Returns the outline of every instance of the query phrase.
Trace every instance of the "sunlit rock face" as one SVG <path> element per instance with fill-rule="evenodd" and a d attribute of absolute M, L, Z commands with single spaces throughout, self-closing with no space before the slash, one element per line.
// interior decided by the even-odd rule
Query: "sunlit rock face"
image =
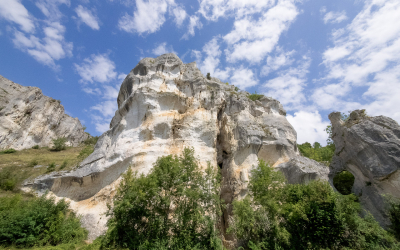
<path fill-rule="evenodd" d="M 102 135 L 96 145 L 93 153 L 81 163 L 79 168 L 71 172 L 46 176 L 37 179 L 33 185 L 36 189 L 43 190 L 49 189 L 57 197 L 66 197 L 72 201 L 73 207 L 84 215 L 85 224 L 90 231 L 90 239 L 94 238 L 105 231 L 106 216 L 100 215 L 106 211 L 105 203 L 110 202 L 116 187 L 120 180 L 120 175 L 130 167 L 135 171 L 146 174 L 151 170 L 157 158 L 171 154 L 180 154 L 185 147 L 193 147 L 202 167 L 206 167 L 208 162 L 213 166 L 221 169 L 223 179 L 221 195 L 225 202 L 229 204 L 236 198 L 241 198 L 246 194 L 249 177 L 249 170 L 258 163 L 259 157 L 274 166 L 287 161 L 298 154 L 296 143 L 296 133 L 285 117 L 286 113 L 281 104 L 276 100 L 266 97 L 253 101 L 247 97 L 247 92 L 235 91 L 235 87 L 222 82 L 216 78 L 206 79 L 194 63 L 184 64 L 175 54 L 166 54 L 156 58 L 145 58 L 130 72 L 122 83 L 117 101 L 118 108 L 107 132 Z M 224 214 L 227 223 L 230 210 L 229 205 Z"/>
<path fill-rule="evenodd" d="M 87 139 L 89 135 L 86 133 L 78 118 L 73 118 L 66 114 L 63 107 L 60 102 L 44 95 L 40 89 L 36 87 L 24 87 L 5 78 L 0 75 L 0 150 L 12 148 L 19 150 L 29 148 L 36 145 L 43 147 L 48 146 L 52 146 L 52 140 L 61 137 L 66 137 L 68 146 L 76 146 L 83 141 Z"/>
<path fill-rule="evenodd" d="M 352 191 L 359 197 L 361 205 L 375 217 L 382 226 L 386 227 L 390 224 L 385 209 L 385 202 L 382 195 L 387 194 L 400 198 L 400 127 L 398 123 L 389 117 L 382 116 L 370 117 L 365 114 L 364 110 L 355 110 L 350 115 L 347 121 L 342 121 L 340 112 L 334 112 L 329 115 L 332 125 L 333 139 L 336 149 L 331 165 L 331 171 L 330 175 L 331 179 L 338 173 L 344 170 L 351 172 L 356 177 Z"/>

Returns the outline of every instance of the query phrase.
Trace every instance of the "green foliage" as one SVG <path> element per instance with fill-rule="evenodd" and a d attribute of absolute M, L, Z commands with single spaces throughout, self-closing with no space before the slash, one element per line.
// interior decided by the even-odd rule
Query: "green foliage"
<path fill-rule="evenodd" d="M 80 161 L 84 160 L 86 158 L 92 153 L 93 153 L 94 149 L 92 145 L 90 145 L 86 146 L 86 147 L 82 149 L 77 157 Z"/>
<path fill-rule="evenodd" d="M 18 247 L 26 247 L 50 245 L 55 245 L 65 243 L 76 243 L 85 239 L 87 235 L 87 231 L 80 227 L 80 222 L 78 217 L 73 212 L 68 209 L 69 204 L 62 200 L 56 203 L 53 199 L 46 199 L 43 195 L 40 199 L 35 197 L 28 199 L 24 199 L 19 195 L 3 197 L 0 198 L 0 245 L 6 246 L 15 245 Z"/>
<path fill-rule="evenodd" d="M 53 144 L 53 146 L 52 150 L 55 151 L 61 151 L 66 149 L 66 143 L 67 139 L 62 137 L 55 139 L 52 140 Z"/>
<path fill-rule="evenodd" d="M 235 90 L 237 93 L 240 89 L 239 88 L 235 86 Z"/>
<path fill-rule="evenodd" d="M 7 191 L 11 191 L 15 189 L 17 182 L 15 176 L 13 176 L 11 167 L 5 167 L 0 170 L 0 189 Z"/>
<path fill-rule="evenodd" d="M 38 160 L 34 159 L 30 161 L 28 165 L 28 167 L 33 167 L 39 164 Z"/>
<path fill-rule="evenodd" d="M 66 166 L 67 168 L 68 162 L 67 160 L 66 160 L 64 160 L 60 167 L 60 170 L 65 168 Z"/>
<path fill-rule="evenodd" d="M 85 145 L 95 145 L 97 142 L 99 138 L 99 136 L 93 136 L 95 137 L 91 137 L 87 139 L 83 142 Z"/>
<path fill-rule="evenodd" d="M 351 191 L 354 183 L 355 177 L 350 172 L 346 171 L 343 171 L 334 176 L 333 180 L 333 184 L 338 191 L 340 193 L 343 195 L 347 195 L 351 194 Z"/>
<path fill-rule="evenodd" d="M 158 159 L 150 173 L 146 176 L 134 173 L 130 170 L 125 174 L 116 194 L 113 207 L 109 207 L 108 215 L 111 219 L 107 222 L 109 229 L 102 242 L 103 247 L 120 247 L 134 249 L 222 249 L 222 243 L 218 237 L 217 222 L 220 217 L 219 186 L 220 179 L 217 170 L 209 165 L 204 174 L 194 156 L 194 150 L 185 148 L 182 157 L 169 155 Z"/>
<path fill-rule="evenodd" d="M 39 149 L 39 145 L 36 145 L 31 148 L 33 149 Z"/>
<path fill-rule="evenodd" d="M 47 172 L 46 170 L 47 173 L 55 171 L 56 167 L 56 164 L 53 162 L 50 164 L 49 165 L 47 168 Z"/>
<path fill-rule="evenodd" d="M 227 85 L 229 85 L 229 82 L 224 83 Z"/>
<path fill-rule="evenodd" d="M 392 196 L 385 196 L 387 202 L 389 207 L 388 208 L 388 214 L 391 222 L 390 229 L 397 239 L 400 240 L 400 199 L 396 198 Z"/>
<path fill-rule="evenodd" d="M 9 149 L 5 149 L 7 150 L 0 151 L 0 154 L 9 154 L 17 152 L 15 149 L 11 148 Z"/>
<path fill-rule="evenodd" d="M 309 158 L 317 161 L 326 163 L 330 163 L 334 154 L 335 150 L 335 145 L 333 144 L 328 144 L 327 146 L 323 147 L 317 142 L 316 142 L 312 145 L 307 142 L 302 144 L 298 145 L 298 147 L 302 155 Z"/>
<path fill-rule="evenodd" d="M 260 99 L 265 95 L 259 94 L 257 94 L 257 92 L 254 93 L 247 96 L 250 100 L 255 101 Z"/>
<path fill-rule="evenodd" d="M 206 79 L 207 78 L 209 80 L 211 80 L 211 76 L 210 73 L 207 73 Z"/>
<path fill-rule="evenodd" d="M 285 184 L 281 173 L 275 171 L 261 160 L 259 166 L 251 172 L 252 178 L 248 186 L 250 193 L 245 199 L 233 202 L 233 218 L 229 231 L 235 233 L 248 249 L 376 249 L 399 249 L 399 245 L 394 238 L 387 232 L 369 215 L 364 218 L 359 217 L 360 207 L 354 195 L 344 196 L 334 192 L 327 182 L 314 181 L 306 185 L 295 184 Z"/>
<path fill-rule="evenodd" d="M 334 143 L 332 137 L 332 126 L 330 125 L 328 125 L 324 131 L 326 131 L 326 132 L 328 135 L 328 137 L 326 141 L 327 141 L 327 145 L 333 145 Z"/>

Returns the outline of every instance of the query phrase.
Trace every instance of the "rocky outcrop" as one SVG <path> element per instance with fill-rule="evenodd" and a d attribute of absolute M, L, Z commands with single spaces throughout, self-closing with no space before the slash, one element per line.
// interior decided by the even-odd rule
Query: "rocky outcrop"
<path fill-rule="evenodd" d="M 288 184 L 304 184 L 314 180 L 328 181 L 329 167 L 314 160 L 301 156 L 297 156 L 289 160 L 288 162 L 279 164 L 275 169 L 281 171 L 284 175 L 286 179 Z"/>
<path fill-rule="evenodd" d="M 385 209 L 385 203 L 382 194 L 388 194 L 400 198 L 400 127 L 398 123 L 389 117 L 382 116 L 370 117 L 365 114 L 365 110 L 354 110 L 346 121 L 342 120 L 340 112 L 334 112 L 329 115 L 332 125 L 332 138 L 336 146 L 336 150 L 331 165 L 331 170 L 330 177 L 331 179 L 338 173 L 344 170 L 350 171 L 354 175 L 355 179 L 354 185 L 352 190 L 359 198 L 362 206 L 374 216 L 382 226 L 386 227 L 389 223 Z"/>
<path fill-rule="evenodd" d="M 58 197 L 66 197 L 72 201 L 72 205 L 88 220 L 86 224 L 90 231 L 90 238 L 94 238 L 103 232 L 106 219 L 102 214 L 106 208 L 105 204 L 110 201 L 121 174 L 129 168 L 140 173 L 148 173 L 158 157 L 173 154 L 180 154 L 185 147 L 193 147 L 202 167 L 206 167 L 208 162 L 221 170 L 223 178 L 221 197 L 229 204 L 236 198 L 246 195 L 249 170 L 258 163 L 258 157 L 276 166 L 299 154 L 296 145 L 296 133 L 285 117 L 286 113 L 281 104 L 272 98 L 264 97 L 256 101 L 249 100 L 247 92 L 237 92 L 234 87 L 221 82 L 217 78 L 206 79 L 194 63 L 184 64 L 175 54 L 166 54 L 156 58 L 144 58 L 127 76 L 121 86 L 117 101 L 118 108 L 108 130 L 99 139 L 92 154 L 82 162 L 80 167 L 73 172 L 43 176 L 30 185 L 39 190 L 49 190 Z M 228 221 L 229 205 L 224 214 L 225 221 Z"/>
<path fill-rule="evenodd" d="M 87 139 L 89 135 L 85 132 L 78 118 L 73 118 L 64 113 L 64 109 L 60 102 L 44 95 L 40 89 L 36 87 L 24 87 L 5 78 L 0 75 L 0 150 L 11 148 L 18 150 L 29 148 L 36 145 L 43 146 L 52 146 L 52 140 L 61 137 L 66 137 L 68 146 L 76 146 L 82 141 Z"/>

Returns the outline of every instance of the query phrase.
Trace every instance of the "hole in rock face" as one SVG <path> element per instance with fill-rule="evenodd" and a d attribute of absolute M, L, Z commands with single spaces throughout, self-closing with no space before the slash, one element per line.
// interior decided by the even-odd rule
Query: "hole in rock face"
<path fill-rule="evenodd" d="M 218 163 L 219 168 L 222 169 L 223 167 L 223 163 Z"/>
<path fill-rule="evenodd" d="M 352 173 L 351 173 L 348 171 L 342 171 L 334 176 L 333 180 L 333 184 L 340 194 L 345 195 L 351 194 L 351 193 L 355 178 Z"/>

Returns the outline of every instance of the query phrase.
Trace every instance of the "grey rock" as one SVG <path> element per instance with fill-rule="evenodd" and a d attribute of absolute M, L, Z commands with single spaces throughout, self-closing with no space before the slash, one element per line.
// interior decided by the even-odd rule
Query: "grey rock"
<path fill-rule="evenodd" d="M 64 113 L 64 108 L 58 101 L 44 95 L 40 89 L 36 87 L 24 87 L 5 78 L 0 75 L 0 150 L 12 148 L 19 150 L 29 148 L 38 144 L 41 147 L 52 147 L 52 140 L 61 137 L 66 137 L 68 146 L 76 146 L 90 136 L 84 130 L 78 118 L 73 118 Z"/>
<path fill-rule="evenodd" d="M 365 114 L 365 110 L 354 110 L 347 121 L 342 121 L 340 112 L 334 112 L 329 115 L 332 125 L 333 140 L 336 146 L 336 150 L 331 165 L 331 170 L 330 177 L 331 181 L 336 174 L 344 170 L 350 171 L 354 175 L 355 179 L 354 185 L 352 191 L 359 196 L 362 207 L 371 213 L 383 227 L 387 227 L 390 223 L 386 213 L 385 201 L 382 195 L 387 194 L 400 198 L 400 172 L 398 171 L 400 167 L 400 127 L 398 123 L 389 117 L 382 116 L 370 117 Z"/>
<path fill-rule="evenodd" d="M 276 169 L 282 172 L 287 179 L 287 183 L 292 184 L 305 184 L 313 180 L 317 180 L 328 181 L 329 167 L 314 160 L 301 156 L 297 156 L 292 158 L 288 162 L 279 164 Z"/>

